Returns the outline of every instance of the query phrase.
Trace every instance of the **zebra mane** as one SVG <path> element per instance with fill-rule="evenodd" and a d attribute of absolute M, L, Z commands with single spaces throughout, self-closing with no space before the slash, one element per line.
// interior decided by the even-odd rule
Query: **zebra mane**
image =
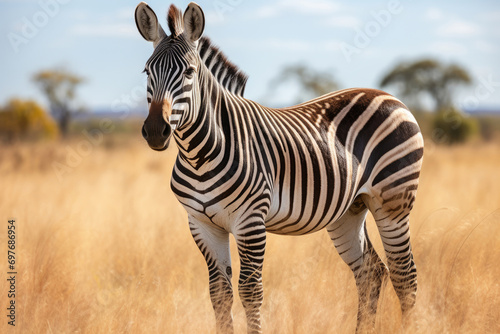
<path fill-rule="evenodd" d="M 248 76 L 244 73 L 235 65 L 227 59 L 227 58 L 218 47 L 214 45 L 208 37 L 203 37 L 199 40 L 198 49 L 199 53 L 202 60 L 220 84 L 229 91 L 236 95 L 243 96 Z M 167 14 L 167 20 L 169 29 L 174 37 L 181 35 L 184 29 L 182 11 L 172 4 Z"/>
<path fill-rule="evenodd" d="M 235 65 L 227 59 L 227 58 L 218 47 L 214 45 L 208 37 L 202 37 L 199 42 L 198 49 L 201 59 L 217 80 L 221 85 L 234 94 L 241 96 L 243 96 L 248 76 Z"/>

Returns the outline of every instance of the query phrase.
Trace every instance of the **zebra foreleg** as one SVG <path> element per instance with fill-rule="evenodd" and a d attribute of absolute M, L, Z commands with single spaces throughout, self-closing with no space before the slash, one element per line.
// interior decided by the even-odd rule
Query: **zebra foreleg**
<path fill-rule="evenodd" d="M 262 271 L 266 241 L 266 232 L 264 222 L 260 222 L 250 222 L 239 226 L 237 233 L 235 233 L 235 238 L 237 243 L 241 266 L 239 281 L 239 295 L 246 313 L 247 319 L 247 333 L 261 333 L 260 309 L 263 301 Z"/>
<path fill-rule="evenodd" d="M 358 292 L 358 304 L 357 325 L 356 332 L 360 333 L 374 330 L 377 306 L 382 285 L 385 281 L 388 272 L 387 268 L 375 251 L 369 239 L 365 226 L 365 220 L 367 212 L 367 208 L 359 198 L 351 207 L 339 220 L 328 227 L 328 232 L 338 252 L 344 261 L 348 264 L 354 275 Z"/>
<path fill-rule="evenodd" d="M 217 333 L 233 333 L 233 321 L 231 311 L 233 300 L 233 294 L 231 280 L 232 272 L 231 265 L 229 241 L 229 233 L 225 231 L 203 223 L 198 222 L 190 217 L 189 222 L 190 228 L 193 238 L 204 257 L 208 266 L 210 295 L 216 319 Z"/>

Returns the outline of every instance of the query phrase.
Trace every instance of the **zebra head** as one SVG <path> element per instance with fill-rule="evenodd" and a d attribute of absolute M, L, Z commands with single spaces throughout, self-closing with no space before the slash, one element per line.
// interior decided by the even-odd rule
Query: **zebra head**
<path fill-rule="evenodd" d="M 197 4 L 191 2 L 183 15 L 173 4 L 168 11 L 168 24 L 171 35 L 166 34 L 159 23 L 155 13 L 145 2 L 141 2 L 136 8 L 135 15 L 136 24 L 141 35 L 148 41 L 153 43 L 154 49 L 153 53 L 147 62 L 144 70 L 148 76 L 147 85 L 147 96 L 149 108 L 149 113 L 142 128 L 142 134 L 152 149 L 159 151 L 165 150 L 168 146 L 173 131 L 194 118 L 200 106 L 200 95 L 197 77 L 201 64 L 201 60 L 197 51 L 198 42 L 203 32 L 205 20 L 203 12 Z"/>

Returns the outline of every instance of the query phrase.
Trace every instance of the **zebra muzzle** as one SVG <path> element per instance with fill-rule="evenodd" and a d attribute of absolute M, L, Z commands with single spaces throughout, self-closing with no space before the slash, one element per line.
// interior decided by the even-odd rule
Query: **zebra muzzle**
<path fill-rule="evenodd" d="M 163 117 L 163 104 L 153 102 L 151 106 L 149 114 L 144 123 L 142 129 L 142 134 L 147 143 L 153 150 L 162 151 L 169 147 L 168 146 L 172 131 L 171 125 L 167 123 Z"/>

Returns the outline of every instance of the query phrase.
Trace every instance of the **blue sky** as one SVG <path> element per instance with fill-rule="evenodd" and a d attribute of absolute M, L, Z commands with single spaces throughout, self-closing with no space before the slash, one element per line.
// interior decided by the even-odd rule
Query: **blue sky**
<path fill-rule="evenodd" d="M 342 87 L 377 87 L 382 75 L 398 61 L 433 57 L 445 62 L 455 62 L 467 68 L 474 78 L 474 84 L 461 92 L 457 102 L 469 109 L 500 106 L 500 0 L 454 1 L 416 1 L 396 0 L 384 1 L 270 0 L 266 1 L 234 0 L 198 0 L 206 15 L 205 34 L 221 47 L 231 60 L 242 68 L 250 77 L 246 91 L 247 98 L 276 105 L 285 105 L 295 101 L 295 87 L 288 85 L 276 91 L 276 96 L 266 96 L 270 80 L 277 75 L 283 66 L 300 62 L 319 70 L 330 70 Z M 144 64 L 152 52 L 152 45 L 143 40 L 136 29 L 133 14 L 138 1 L 120 0 L 0 0 L 1 71 L 0 88 L 0 104 L 12 97 L 33 98 L 41 102 L 46 102 L 31 81 L 32 74 L 41 69 L 63 65 L 87 79 L 79 91 L 80 101 L 89 109 L 108 109 L 123 111 L 146 107 Z M 165 17 L 170 1 L 150 0 L 149 4 L 156 12 L 166 31 Z M 184 10 L 189 1 L 177 1 L 176 5 Z"/>

